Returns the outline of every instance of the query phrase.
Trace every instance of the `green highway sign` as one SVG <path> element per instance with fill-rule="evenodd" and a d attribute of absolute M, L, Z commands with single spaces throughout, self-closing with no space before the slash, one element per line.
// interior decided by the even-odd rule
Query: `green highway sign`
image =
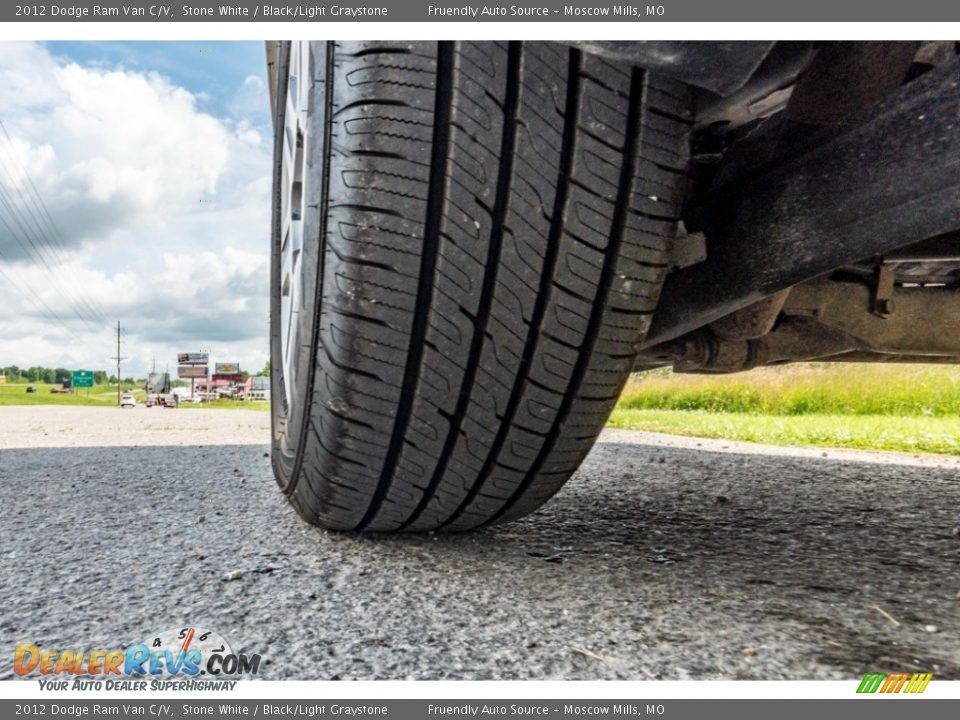
<path fill-rule="evenodd" d="M 93 387 L 94 381 L 93 372 L 84 370 L 72 371 L 72 388 L 88 388 Z"/>

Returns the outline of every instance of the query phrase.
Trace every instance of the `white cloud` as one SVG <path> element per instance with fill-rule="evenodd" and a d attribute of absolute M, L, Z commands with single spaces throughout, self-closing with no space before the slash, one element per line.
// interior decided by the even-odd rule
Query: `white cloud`
<path fill-rule="evenodd" d="M 232 115 L 242 117 L 249 115 L 262 115 L 263 109 L 268 107 L 269 100 L 267 84 L 261 77 L 254 75 L 248 75 L 244 80 L 241 86 L 234 95 L 229 108 Z"/>
<path fill-rule="evenodd" d="M 0 42 L 0 86 L 4 91 L 4 115 L 13 110 L 22 109 L 40 108 L 54 103 L 61 92 L 48 80 L 57 68 L 56 62 L 41 45 L 30 43 Z"/>
<path fill-rule="evenodd" d="M 43 105 L 25 97 L 25 106 L 8 108 L 5 122 L 15 141 L 5 154 L 14 176 L 4 178 L 18 192 L 26 187 L 20 167 L 28 170 L 59 226 L 70 228 L 68 242 L 95 241 L 100 235 L 135 225 L 163 227 L 170 215 L 193 210 L 201 198 L 213 194 L 227 169 L 229 157 L 239 139 L 221 121 L 197 110 L 195 97 L 158 75 L 86 68 L 71 64 L 53 67 L 48 77 L 35 77 L 46 101 Z"/>
<path fill-rule="evenodd" d="M 47 260 L 54 269 L 52 284 L 49 272 L 0 224 L 0 291 L 7 309 L 0 323 L 0 364 L 77 365 L 109 369 L 109 327 L 94 337 L 70 308 L 85 313 L 86 303 L 122 320 L 129 331 L 123 353 L 132 357 L 130 371 L 142 373 L 155 352 L 159 364 L 177 352 L 216 343 L 224 356 L 258 368 L 266 358 L 268 261 L 270 142 L 248 122 L 215 117 L 199 110 L 197 97 L 159 74 L 76 64 L 55 59 L 40 45 L 0 43 L 0 76 L 6 103 L 0 114 L 13 143 L 0 136 L 0 183 L 23 204 L 20 217 L 28 225 L 26 176 L 18 169 L 26 167 L 71 252 L 51 254 Z M 234 92 L 240 105 L 263 93 L 252 74 Z M 42 308 L 34 293 L 61 315 L 81 342 L 65 334 Z M 29 247 L 22 229 L 16 235 Z"/>

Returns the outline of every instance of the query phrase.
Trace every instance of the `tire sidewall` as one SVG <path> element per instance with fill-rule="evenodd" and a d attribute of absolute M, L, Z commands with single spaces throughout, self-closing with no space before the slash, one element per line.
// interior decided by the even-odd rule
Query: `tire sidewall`
<path fill-rule="evenodd" d="M 302 281 L 301 302 L 292 340 L 296 349 L 296 376 L 292 380 L 285 377 L 282 354 L 281 275 L 282 181 L 282 161 L 287 91 L 292 43 L 286 42 L 281 45 L 275 123 L 273 182 L 272 197 L 270 316 L 272 462 L 276 479 L 284 493 L 293 494 L 299 477 L 316 365 L 317 323 L 322 272 L 322 209 L 326 204 L 325 192 L 324 101 L 322 90 L 326 84 L 315 80 L 325 69 L 325 42 L 309 42 L 310 66 L 315 81 L 310 86 L 307 119 L 307 137 L 304 150 L 304 204 L 302 216 L 303 242 L 301 253 Z M 292 385 L 288 401 L 287 384 Z"/>

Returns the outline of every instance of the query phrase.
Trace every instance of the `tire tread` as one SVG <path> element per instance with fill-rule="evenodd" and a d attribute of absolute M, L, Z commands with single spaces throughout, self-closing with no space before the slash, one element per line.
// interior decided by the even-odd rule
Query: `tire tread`
<path fill-rule="evenodd" d="M 652 315 L 667 267 L 685 185 L 691 112 L 686 86 L 551 43 L 377 43 L 336 43 L 333 76 L 317 81 L 332 95 L 329 187 L 315 375 L 300 479 L 292 486 L 291 501 L 306 519 L 329 528 L 374 531 L 464 530 L 522 516 L 537 508 L 560 488 L 586 455 L 616 401 Z"/>

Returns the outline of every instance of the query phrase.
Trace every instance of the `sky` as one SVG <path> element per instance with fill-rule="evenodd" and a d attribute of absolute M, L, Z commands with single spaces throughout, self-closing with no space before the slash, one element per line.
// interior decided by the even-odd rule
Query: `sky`
<path fill-rule="evenodd" d="M 0 43 L 0 367 L 12 365 L 115 371 L 117 320 L 121 325 L 122 376 L 142 377 L 153 368 L 175 372 L 177 352 L 209 351 L 218 362 L 239 361 L 243 370 L 259 371 L 268 359 L 269 237 L 272 136 L 262 42 L 82 42 Z"/>

